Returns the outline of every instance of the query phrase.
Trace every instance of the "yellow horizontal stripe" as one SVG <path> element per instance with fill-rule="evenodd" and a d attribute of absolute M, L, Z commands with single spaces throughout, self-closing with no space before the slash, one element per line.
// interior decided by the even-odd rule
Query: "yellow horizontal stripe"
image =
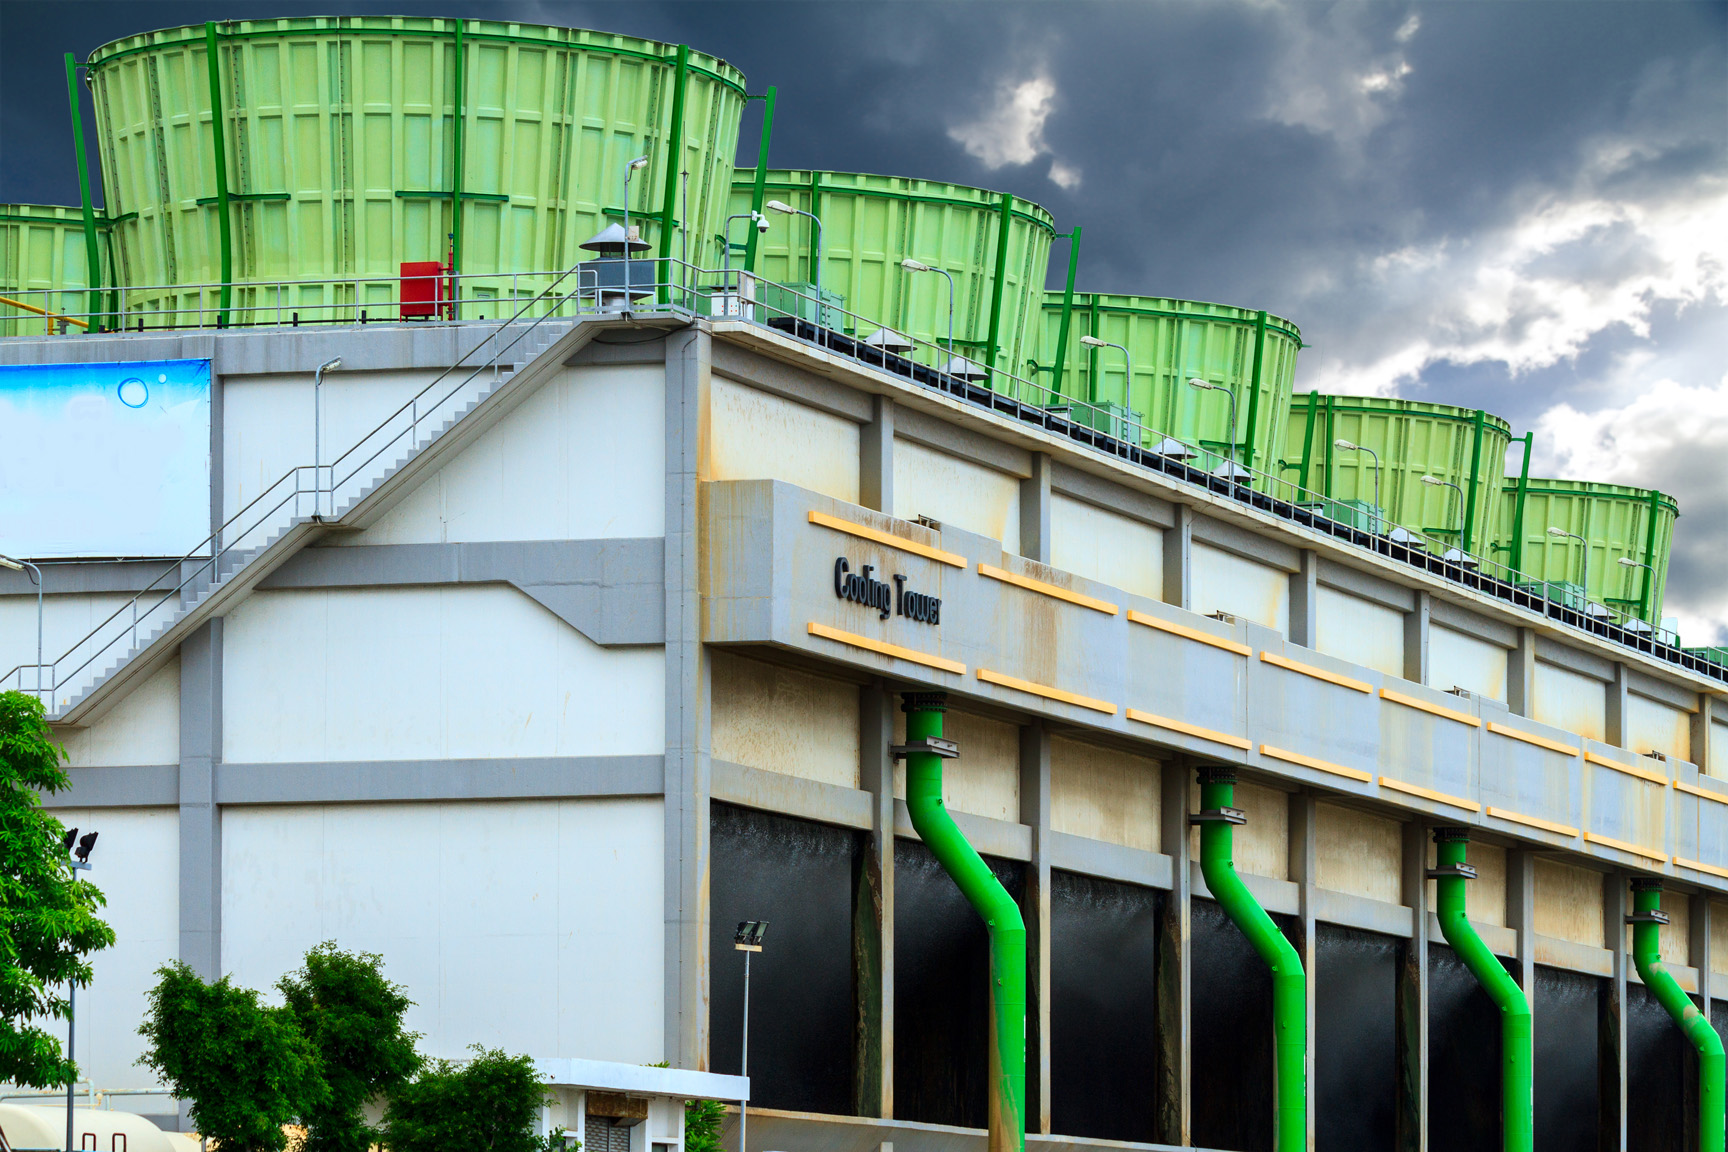
<path fill-rule="evenodd" d="M 1565 836 L 1571 838 L 1579 835 L 1579 829 L 1556 822 L 1489 805 L 1486 810 L 1488 816 Z"/>
<path fill-rule="evenodd" d="M 1626 764 L 1586 751 L 1585 758 L 1587 762 L 1658 784 L 1665 785 L 1669 783 L 1669 778 L 1663 773 L 1633 765 Z"/>
<path fill-rule="evenodd" d="M 1482 722 L 1476 717 L 1388 689 L 1381 688 L 1379 694 L 1381 698 L 1414 709 L 1474 727 L 1480 727 Z"/>
<path fill-rule="evenodd" d="M 1374 778 L 1371 773 L 1285 750 L 1262 743 L 1259 747 L 1262 755 L 1331 774 L 1371 784 Z"/>
<path fill-rule="evenodd" d="M 1260 661 L 1306 676 L 1369 694 L 1373 693 L 1373 686 L 1369 683 L 1303 663 L 1263 650 L 1260 654 Z"/>
<path fill-rule="evenodd" d="M 1251 750 L 1252 746 L 1249 740 L 1183 722 L 1130 708 L 1126 712 L 1126 717 L 1130 720 L 1192 736 L 1243 750 Z"/>
<path fill-rule="evenodd" d="M 1480 811 L 1480 806 L 1477 802 L 1381 775 L 1378 782 L 1381 786 L 1435 802 L 1473 812 Z"/>
<path fill-rule="evenodd" d="M 1204 631 L 1147 614 L 1130 608 L 1126 615 L 1131 622 L 1149 627 L 1243 656 L 1250 656 L 1253 650 L 1248 646 Z"/>
<path fill-rule="evenodd" d="M 956 567 L 965 568 L 968 563 L 963 556 L 893 534 L 820 512 L 812 510 L 807 513 L 809 522 L 866 540 L 878 543 Z"/>
<path fill-rule="evenodd" d="M 967 666 L 963 663 L 830 627 L 811 621 L 808 625 L 809 634 L 875 653 L 962 675 L 967 671 Z"/>
<path fill-rule="evenodd" d="M 1052 700 L 1086 708 L 1110 715 L 1116 715 L 1117 706 L 1112 703 L 1084 696 L 1079 694 L 979 668 L 975 674 L 979 680 Z"/>
<path fill-rule="evenodd" d="M 1676 779 L 1672 781 L 1673 786 L 1678 790 L 1722 804 L 1728 805 L 1728 797 L 1720 793 L 1705 790 L 1697 786 Z"/>
<path fill-rule="evenodd" d="M 1119 609 L 1116 604 L 1076 592 L 1048 582 L 1038 580 L 991 565 L 980 562 L 977 569 L 980 575 L 1110 615 L 1118 615 Z"/>
<path fill-rule="evenodd" d="M 1581 750 L 1577 747 L 1540 736 L 1524 732 L 1511 727 L 1490 721 L 1486 726 L 1493 733 L 1569 756 L 1577 756 Z"/>
<path fill-rule="evenodd" d="M 1724 868 L 1674 856 L 1672 860 L 1673 864 L 1679 867 L 1726 879 L 1728 879 L 1728 868 Z"/>
<path fill-rule="evenodd" d="M 1586 831 L 1583 838 L 1588 842 L 1601 845 L 1662 863 L 1667 862 L 1667 856 L 1663 853 L 1613 838 Z"/>

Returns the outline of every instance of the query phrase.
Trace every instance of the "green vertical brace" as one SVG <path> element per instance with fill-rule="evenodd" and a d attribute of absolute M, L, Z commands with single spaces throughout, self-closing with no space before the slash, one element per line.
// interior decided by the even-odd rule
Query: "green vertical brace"
<path fill-rule="evenodd" d="M 222 102 L 216 26 L 213 21 L 205 24 L 208 77 L 211 107 L 211 128 L 219 221 L 221 290 L 217 327 L 228 327 L 232 287 L 232 245 L 230 208 L 225 147 L 225 110 Z"/>
<path fill-rule="evenodd" d="M 1468 489 L 1468 500 L 1466 504 L 1460 547 L 1466 553 L 1473 552 L 1475 522 L 1478 500 L 1479 478 L 1486 414 L 1484 410 L 1477 410 L 1474 419 L 1474 432 Z"/>
<path fill-rule="evenodd" d="M 769 160 L 769 154 L 777 96 L 777 87 L 770 86 L 762 98 L 765 103 L 751 203 L 752 212 L 761 215 L 765 200 L 765 186 Z M 755 273 L 760 230 L 754 227 L 749 227 L 744 266 L 748 272 Z"/>
<path fill-rule="evenodd" d="M 1307 1034 L 1306 980 L 1298 952 L 1242 882 L 1233 862 L 1233 825 L 1246 822 L 1245 814 L 1233 807 L 1234 771 L 1223 767 L 1204 767 L 1198 773 L 1201 790 L 1201 811 L 1190 819 L 1200 825 L 1202 871 L 1209 892 L 1268 967 L 1272 975 L 1275 1090 L 1275 1152 L 1303 1152 L 1307 1138 L 1307 1099 L 1306 1076 Z"/>
<path fill-rule="evenodd" d="M 1077 224 L 1068 236 L 1070 240 L 1070 251 L 1053 372 L 1052 401 L 1060 397 L 1065 369 L 1077 267 L 1078 254 L 1082 230 Z"/>
<path fill-rule="evenodd" d="M 1633 924 L 1633 952 L 1638 975 L 1698 1053 L 1698 1152 L 1724 1152 L 1725 1132 L 1725 1062 L 1723 1042 L 1705 1015 L 1681 988 L 1660 958 L 1660 928 L 1668 919 L 1660 910 L 1662 882 L 1658 877 L 1633 879 L 1634 914 L 1627 919 Z"/>
<path fill-rule="evenodd" d="M 657 273 L 659 302 L 664 305 L 670 301 L 669 288 L 672 278 L 669 262 L 672 245 L 673 222 L 676 217 L 679 179 L 683 149 L 685 102 L 688 75 L 689 51 L 687 43 L 678 45 L 670 128 L 667 143 L 665 185 L 660 216 L 659 259 Z M 681 227 L 688 227 L 689 221 L 680 221 Z"/>
<path fill-rule="evenodd" d="M 460 286 L 459 277 L 463 264 L 463 212 L 465 155 L 465 61 L 464 20 L 456 19 L 454 29 L 454 97 L 451 235 L 451 262 L 450 275 L 455 285 L 452 304 L 452 319 L 460 319 Z"/>
<path fill-rule="evenodd" d="M 1019 907 L 954 823 L 943 804 L 941 759 L 954 751 L 932 747 L 929 742 L 942 740 L 946 693 L 940 692 L 903 692 L 902 710 L 906 713 L 906 802 L 913 828 L 985 923 L 990 943 L 989 993 L 990 997 L 988 1152 L 1024 1152 L 1027 979 L 1026 929 Z"/>
<path fill-rule="evenodd" d="M 1316 389 L 1307 394 L 1309 398 L 1304 438 L 1302 461 L 1299 476 L 1299 488 L 1305 493 L 1308 488 L 1313 436 L 1319 395 Z"/>
<path fill-rule="evenodd" d="M 1325 427 L 1324 462 L 1322 480 L 1322 495 L 1328 498 L 1332 497 L 1333 460 L 1335 433 L 1335 418 L 1334 397 L 1329 394 L 1325 398 Z"/>
<path fill-rule="evenodd" d="M 1513 572 L 1522 573 L 1522 557 L 1524 542 L 1524 518 L 1529 476 L 1530 460 L 1533 444 L 1533 432 L 1528 432 L 1524 438 L 1524 448 L 1515 500 L 1510 565 Z"/>
<path fill-rule="evenodd" d="M 1659 511 L 1659 492 L 1653 489 L 1650 493 L 1646 544 L 1644 558 L 1645 563 L 1643 589 L 1640 599 L 1640 617 L 1654 627 L 1657 622 L 1652 618 L 1653 610 L 1652 600 L 1654 590 L 1657 529 L 1657 519 Z"/>
<path fill-rule="evenodd" d="M 1255 466 L 1254 453 L 1259 402 L 1263 373 L 1262 365 L 1268 314 L 1265 310 L 1259 310 L 1256 322 L 1253 365 L 1251 377 L 1251 389 L 1247 407 L 1246 418 L 1244 465 L 1252 470 Z M 1233 459 L 1236 448 L 1237 432 L 1231 428 L 1229 438 L 1231 442 L 1230 448 Z"/>
<path fill-rule="evenodd" d="M 1086 403 L 1096 403 L 1097 392 L 1099 348 L 1091 345 L 1088 349 L 1087 380 L 1087 388 Z M 1093 292 L 1089 297 L 1089 321 L 1088 330 L 1090 335 L 1097 338 L 1099 328 L 1098 294 Z"/>
<path fill-rule="evenodd" d="M 994 389 L 999 349 L 1000 323 L 1005 284 L 1012 206 L 1012 195 L 1004 192 L 1001 199 L 995 268 L 995 276 L 987 339 L 990 388 Z"/>
<path fill-rule="evenodd" d="M 1437 868 L 1428 875 L 1436 881 L 1437 916 L 1445 939 L 1493 1001 L 1501 1014 L 1502 1036 L 1502 1146 L 1505 1152 L 1531 1152 L 1533 1143 L 1532 1019 L 1527 997 L 1467 921 L 1465 883 L 1476 875 L 1467 863 L 1468 829 L 1461 827 L 1434 828 Z"/>
<path fill-rule="evenodd" d="M 77 64 L 72 53 L 66 53 L 65 66 L 81 200 L 87 267 L 86 318 L 89 323 L 87 333 L 101 330 L 95 313 L 100 309 L 101 269 L 86 152 L 82 131 L 81 112 L 76 83 Z"/>

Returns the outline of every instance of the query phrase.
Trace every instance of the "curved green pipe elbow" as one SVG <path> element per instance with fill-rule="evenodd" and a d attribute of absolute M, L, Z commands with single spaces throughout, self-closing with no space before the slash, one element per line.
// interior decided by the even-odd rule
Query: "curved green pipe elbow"
<path fill-rule="evenodd" d="M 1233 825 L 1224 819 L 1200 819 L 1202 871 L 1210 892 L 1233 923 L 1243 932 L 1272 974 L 1276 1088 L 1276 1152 L 1299 1152 L 1307 1146 L 1306 1050 L 1307 1046 L 1306 980 L 1298 952 L 1247 889 L 1236 872 L 1233 860 Z M 1232 809 L 1235 774 L 1225 769 L 1209 768 L 1200 770 L 1202 817 Z"/>
<path fill-rule="evenodd" d="M 1018 905 L 956 826 L 943 804 L 941 757 L 931 752 L 907 751 L 906 802 L 914 829 L 986 925 L 990 946 L 990 1038 L 989 1152 L 1024 1152 L 1027 979 L 1026 928 Z M 911 692 L 903 694 L 907 745 L 942 736 L 946 694 L 937 692 Z"/>
<path fill-rule="evenodd" d="M 1435 876 L 1437 893 L 1436 914 L 1445 938 L 1495 1004 L 1502 1018 L 1502 1091 L 1503 1149 L 1507 1152 L 1531 1152 L 1533 1145 L 1532 1016 L 1525 994 L 1478 935 L 1467 919 L 1466 881 L 1472 874 L 1454 870 L 1467 865 L 1468 830 L 1460 827 L 1441 827 L 1434 830 L 1438 868 Z"/>
<path fill-rule="evenodd" d="M 1660 920 L 1651 914 L 1660 912 L 1661 881 L 1653 879 L 1634 880 L 1633 950 L 1636 967 L 1640 977 L 1698 1053 L 1699 1087 L 1699 1152 L 1723 1152 L 1725 1139 L 1725 1066 L 1723 1042 L 1705 1015 L 1677 983 L 1660 959 Z"/>

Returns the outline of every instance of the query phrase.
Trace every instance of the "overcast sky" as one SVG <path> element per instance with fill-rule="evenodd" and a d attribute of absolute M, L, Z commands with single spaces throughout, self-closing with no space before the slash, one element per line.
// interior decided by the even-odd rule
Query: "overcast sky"
<path fill-rule="evenodd" d="M 342 12 L 461 15 L 600 28 L 689 43 L 739 66 L 753 90 L 780 89 L 772 163 L 929 177 L 1010 191 L 1048 206 L 1062 228 L 1084 225 L 1080 289 L 1198 298 L 1273 311 L 1297 322 L 1312 347 L 1301 354 L 1296 387 L 1402 396 L 1489 409 L 1536 433 L 1535 473 L 1660 487 L 1681 501 L 1668 603 L 1690 645 L 1728 639 L 1728 154 L 1728 5 L 1695 3 L 1072 3 L 564 3 L 542 0 L 112 3 L 0 1 L 0 202 L 77 202 L 61 57 L 140 30 L 220 18 Z M 741 147 L 753 163 L 756 116 L 749 115 Z"/>

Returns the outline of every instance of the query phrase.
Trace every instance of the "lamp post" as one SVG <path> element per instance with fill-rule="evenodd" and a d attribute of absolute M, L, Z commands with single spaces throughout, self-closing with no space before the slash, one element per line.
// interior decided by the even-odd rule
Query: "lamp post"
<path fill-rule="evenodd" d="M 77 828 L 72 828 L 63 837 L 63 848 L 68 854 L 68 863 L 75 881 L 77 872 L 90 870 L 89 855 L 100 833 L 91 831 L 79 839 Z M 75 979 L 68 979 L 68 1032 L 67 1059 L 69 1067 L 73 1064 L 75 1053 Z M 76 1152 L 74 1141 L 74 1098 L 76 1081 L 74 1072 L 69 1075 L 67 1089 L 66 1152 Z"/>
<path fill-rule="evenodd" d="M 314 475 L 315 496 L 314 517 L 320 516 L 322 512 L 322 485 L 321 474 L 322 464 L 321 441 L 321 388 L 322 378 L 325 373 L 336 369 L 342 364 L 342 358 L 337 356 L 319 365 L 315 371 L 314 387 L 315 397 L 315 452 Z"/>
<path fill-rule="evenodd" d="M 729 233 L 731 222 L 742 219 L 748 219 L 753 221 L 759 232 L 764 233 L 768 230 L 769 223 L 765 216 L 759 212 L 754 210 L 728 216 L 723 223 L 723 269 L 727 283 L 730 283 L 730 246 Z"/>
<path fill-rule="evenodd" d="M 630 312 L 632 303 L 630 292 L 630 244 L 631 236 L 630 229 L 629 186 L 634 171 L 644 167 L 648 163 L 649 157 L 645 155 L 632 160 L 625 166 L 624 175 L 623 219 L 624 231 L 624 274 L 623 278 L 624 300 L 624 312 Z"/>
<path fill-rule="evenodd" d="M 1454 483 L 1446 481 L 1436 476 L 1425 474 L 1419 478 L 1423 484 L 1430 487 L 1443 486 L 1451 489 L 1459 495 L 1460 520 L 1465 499 L 1465 494 L 1460 486 Z"/>
<path fill-rule="evenodd" d="M 1236 422 L 1236 395 L 1232 389 L 1213 383 L 1201 378 L 1190 378 L 1187 382 L 1190 387 L 1199 390 L 1219 391 L 1225 393 L 1229 399 L 1229 423 L 1227 435 L 1229 449 L 1228 460 L 1231 464 L 1236 463 L 1234 452 L 1237 443 Z"/>
<path fill-rule="evenodd" d="M 1547 535 L 1554 538 L 1568 538 L 1579 541 L 1583 546 L 1583 568 L 1581 582 L 1586 613 L 1588 614 L 1590 602 L 1588 592 L 1590 541 L 1585 537 L 1556 526 L 1551 526 L 1546 529 Z"/>
<path fill-rule="evenodd" d="M 814 291 L 816 299 L 815 320 L 819 344 L 825 344 L 822 334 L 823 326 L 822 322 L 823 304 L 821 293 L 821 220 L 814 214 L 777 200 L 768 200 L 764 206 L 770 210 L 783 214 L 804 216 L 812 222 L 813 239 L 811 259 Z"/>
<path fill-rule="evenodd" d="M 1122 352 L 1125 362 L 1124 408 L 1129 407 L 1128 402 L 1131 395 L 1132 373 L 1131 355 L 1125 346 L 1090 335 L 1080 335 L 1080 344 L 1088 347 L 1099 348 L 1110 347 Z M 1092 402 L 1096 402 L 1098 390 L 1096 381 L 1091 381 Z"/>
<path fill-rule="evenodd" d="M 735 933 L 735 949 L 744 953 L 744 988 L 742 1036 L 741 1077 L 748 1079 L 748 1039 L 750 954 L 762 951 L 762 939 L 768 925 L 768 921 L 744 921 L 739 923 Z M 739 1152 L 747 1152 L 747 1114 L 748 1092 L 746 1088 L 746 1097 L 740 1101 L 740 1139 Z"/>
<path fill-rule="evenodd" d="M 1366 452 L 1373 458 L 1374 478 L 1374 505 L 1375 535 L 1383 534 L 1384 520 L 1381 504 L 1380 475 L 1381 467 L 1377 452 L 1370 448 L 1352 442 L 1346 439 L 1340 438 L 1334 441 L 1334 446 L 1341 450 Z"/>
<path fill-rule="evenodd" d="M 37 591 L 37 615 L 38 619 L 36 665 L 36 692 L 39 702 L 42 696 L 43 659 L 43 583 L 40 569 L 31 562 L 0 555 L 0 567 L 15 571 L 29 570 Z"/>
<path fill-rule="evenodd" d="M 945 277 L 948 284 L 948 339 L 947 352 L 950 359 L 954 354 L 953 317 L 954 313 L 955 287 L 952 276 L 944 269 L 928 265 L 914 259 L 908 258 L 901 261 L 901 267 L 912 272 L 935 272 Z"/>
<path fill-rule="evenodd" d="M 1621 566 L 1629 569 L 1636 568 L 1644 569 L 1648 575 L 1644 578 L 1647 590 L 1654 579 L 1655 571 L 1652 565 L 1635 560 L 1630 557 L 1623 556 L 1617 558 L 1617 563 Z M 1643 621 L 1647 625 L 1653 627 L 1655 621 Z"/>

